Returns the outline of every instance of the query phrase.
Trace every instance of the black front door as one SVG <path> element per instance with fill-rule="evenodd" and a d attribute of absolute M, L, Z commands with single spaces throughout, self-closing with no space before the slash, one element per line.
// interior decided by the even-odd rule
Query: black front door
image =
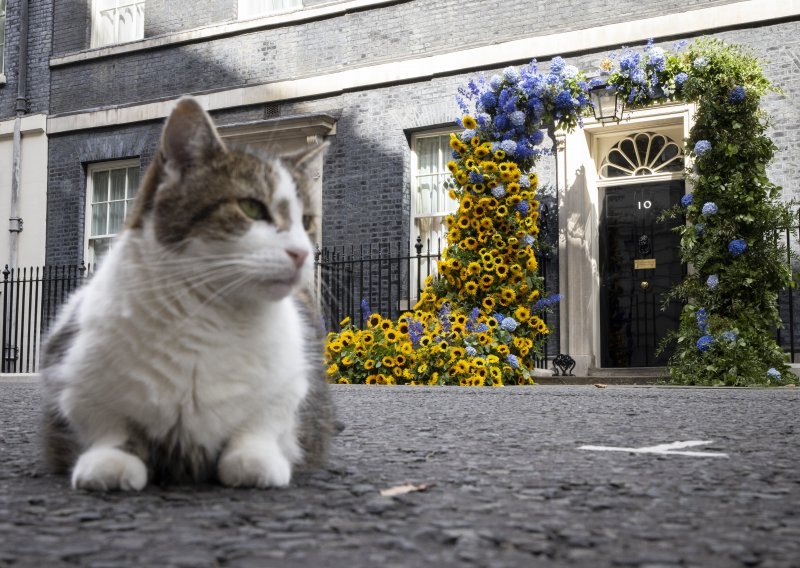
<path fill-rule="evenodd" d="M 671 230 L 681 220 L 657 221 L 662 211 L 678 203 L 684 193 L 684 181 L 665 182 L 602 188 L 600 192 L 602 209 L 600 214 L 601 338 L 601 363 L 603 367 L 633 367 L 664 366 L 671 353 L 669 349 L 656 358 L 656 350 L 668 331 L 677 328 L 681 307 L 676 301 L 671 302 L 666 310 L 662 310 L 663 295 L 683 278 L 684 268 L 679 258 L 680 236 Z"/>

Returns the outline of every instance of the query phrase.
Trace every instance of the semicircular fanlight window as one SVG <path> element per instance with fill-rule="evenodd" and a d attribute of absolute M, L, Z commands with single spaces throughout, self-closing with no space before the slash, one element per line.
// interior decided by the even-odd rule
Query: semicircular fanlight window
<path fill-rule="evenodd" d="M 611 148 L 603 160 L 600 169 L 600 177 L 606 179 L 639 176 L 647 176 L 666 173 L 681 172 L 684 168 L 684 156 L 681 146 L 671 139 L 661 134 L 649 132 L 641 132 L 630 135 L 621 140 Z"/>

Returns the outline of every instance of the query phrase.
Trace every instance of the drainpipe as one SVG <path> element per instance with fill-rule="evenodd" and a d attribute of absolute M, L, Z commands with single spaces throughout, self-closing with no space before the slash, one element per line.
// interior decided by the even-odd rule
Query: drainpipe
<path fill-rule="evenodd" d="M 17 267 L 18 241 L 19 234 L 22 230 L 23 222 L 18 215 L 18 204 L 20 188 L 21 170 L 21 124 L 22 118 L 27 112 L 27 91 L 26 86 L 27 80 L 29 15 L 28 0 L 22 0 L 21 5 L 18 61 L 17 74 L 17 94 L 15 111 L 16 115 L 15 119 L 13 139 L 12 177 L 9 234 L 9 268 L 13 270 Z"/>

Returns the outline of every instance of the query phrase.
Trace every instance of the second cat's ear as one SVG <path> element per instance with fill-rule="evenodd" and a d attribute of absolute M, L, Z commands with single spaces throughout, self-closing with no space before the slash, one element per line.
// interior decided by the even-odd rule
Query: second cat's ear
<path fill-rule="evenodd" d="M 206 161 L 216 153 L 225 151 L 225 146 L 218 134 L 211 118 L 203 109 L 195 99 L 187 96 L 180 99 L 167 120 L 161 139 L 161 150 L 165 159 L 182 169 Z"/>

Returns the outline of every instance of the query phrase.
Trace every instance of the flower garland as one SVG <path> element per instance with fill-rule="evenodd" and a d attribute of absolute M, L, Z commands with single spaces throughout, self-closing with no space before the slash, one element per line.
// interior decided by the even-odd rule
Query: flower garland
<path fill-rule="evenodd" d="M 364 330 L 345 319 L 341 333 L 330 333 L 326 348 L 329 379 L 338 383 L 496 385 L 533 383 L 530 371 L 549 331 L 540 314 L 559 300 L 559 296 L 542 298 L 543 283 L 537 272 L 538 202 L 535 198 L 538 180 L 532 168 L 540 155 L 545 129 L 574 129 L 589 108 L 588 90 L 603 79 L 588 80 L 583 73 L 556 56 L 545 73 L 539 72 L 535 61 L 521 68 L 507 67 L 501 74 L 473 79 L 456 97 L 463 114 L 456 122 L 463 130 L 451 136 L 450 195 L 460 203 L 455 214 L 447 217 L 448 247 L 438 265 L 438 277 L 429 278 L 414 311 L 402 315 L 396 322 L 380 317 L 363 304 Z M 675 382 L 714 384 L 771 384 L 795 381 L 769 331 L 780 322 L 776 307 L 777 292 L 788 285 L 790 276 L 783 251 L 767 235 L 788 223 L 788 209 L 775 201 L 779 189 L 768 181 L 763 171 L 775 148 L 764 133 L 767 124 L 757 104 L 770 85 L 751 56 L 720 41 L 699 39 L 687 50 L 682 42 L 672 54 L 649 42 L 642 54 L 629 49 L 602 62 L 606 81 L 624 95 L 631 109 L 674 99 L 698 102 L 697 120 L 688 141 L 695 158 L 694 191 L 665 216 L 685 216 L 688 223 L 682 227 L 682 259 L 697 270 L 675 289 L 671 296 L 686 303 L 679 330 L 673 335 L 678 347 L 670 362 L 670 374 Z"/>

